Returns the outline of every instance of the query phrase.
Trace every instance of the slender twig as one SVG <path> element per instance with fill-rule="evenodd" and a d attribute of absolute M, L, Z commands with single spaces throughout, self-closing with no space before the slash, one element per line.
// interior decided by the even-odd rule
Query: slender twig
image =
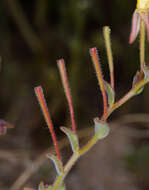
<path fill-rule="evenodd" d="M 135 95 L 137 94 L 138 90 L 145 86 L 149 81 L 148 82 L 148 78 L 141 78 L 140 81 L 135 84 L 130 91 L 119 100 L 116 102 L 107 110 L 107 98 L 104 85 L 104 80 L 102 76 L 102 71 L 99 62 L 99 60 L 96 48 L 93 48 L 89 50 L 92 57 L 93 62 L 96 72 L 100 88 L 102 93 L 104 105 L 104 111 L 103 115 L 101 119 L 102 120 L 106 121 L 110 115 L 114 110 L 118 108 L 125 103 L 131 98 Z M 99 140 L 97 135 L 95 134 L 88 142 L 85 146 L 82 147 L 79 151 L 74 153 L 64 167 L 64 171 L 60 174 L 62 175 L 58 175 L 54 183 L 53 184 L 52 190 L 58 190 L 58 189 L 62 183 L 72 167 L 75 163 L 80 157 L 81 156 L 90 150 L 96 143 Z M 145 50 L 145 49 L 142 42 L 141 48 L 143 48 L 139 50 L 143 52 L 142 53 L 140 51 L 140 55 L 142 62 L 144 59 L 144 55 L 145 55 L 143 51 Z M 61 67 L 61 71 L 65 69 L 64 65 L 62 64 L 59 65 L 63 65 L 63 69 Z M 63 63 L 63 61 L 61 62 Z M 143 65 L 143 62 L 142 63 Z"/>
<path fill-rule="evenodd" d="M 32 163 L 31 165 L 34 167 L 32 167 L 28 166 L 20 175 L 12 185 L 10 189 L 11 190 L 20 190 L 21 188 L 26 182 L 28 180 L 35 174 L 44 163 L 47 159 L 47 157 L 45 156 L 50 149 L 51 154 L 53 151 L 53 146 L 51 145 L 50 147 L 38 156 L 37 157 Z M 86 140 L 91 136 L 92 132 L 92 128 L 82 128 L 84 129 L 79 129 L 78 133 L 79 139 L 84 140 L 82 139 L 86 139 Z M 69 145 L 67 137 L 64 137 L 61 141 L 60 139 L 59 148 L 62 149 L 63 149 Z M 2 155 L 1 153 L 0 156 Z"/>
<path fill-rule="evenodd" d="M 102 71 L 99 61 L 98 52 L 97 54 L 97 49 L 95 48 L 91 48 L 90 50 L 90 54 L 92 58 L 93 63 L 96 73 L 98 81 L 102 94 L 103 98 L 104 110 L 103 116 L 103 120 L 105 120 L 105 117 L 107 113 L 108 108 L 107 105 L 108 105 L 107 102 L 107 98 L 105 89 L 104 84 L 104 80 L 102 75 Z"/>
<path fill-rule="evenodd" d="M 101 117 L 101 121 L 107 121 L 108 118 L 114 110 L 118 108 L 125 103 L 135 95 L 137 94 L 139 90 L 143 87 L 149 82 L 148 77 L 144 77 L 142 68 L 143 68 L 145 60 L 145 27 L 143 22 L 141 21 L 140 42 L 140 62 L 141 66 L 140 73 L 140 80 L 131 88 L 129 92 L 116 102 L 108 109 L 107 102 L 107 97 L 104 84 L 104 80 L 102 74 L 102 70 L 99 61 L 98 53 L 96 48 L 92 48 L 91 47 L 90 52 L 97 76 L 98 82 L 102 93 L 103 99 L 103 103 L 104 107 L 103 116 Z M 99 137 L 95 134 L 88 142 L 88 143 L 77 151 L 73 153 L 73 154 L 64 167 L 64 169 L 62 173 L 56 177 L 56 179 L 53 184 L 52 189 L 53 190 L 58 190 L 72 167 L 80 157 L 91 149 L 96 143 L 99 139 Z M 112 52 L 110 42 L 110 33 L 109 28 L 104 28 L 104 35 L 106 43 L 107 53 L 109 65 L 111 82 L 111 86 L 114 90 L 114 72 L 113 63 Z M 65 92 L 68 102 L 70 105 L 68 106 L 72 106 L 72 102 L 69 103 L 69 97 L 71 100 L 71 95 L 69 91 L 70 91 L 67 78 L 64 62 L 64 60 L 59 60 L 58 63 L 59 68 Z"/>
<path fill-rule="evenodd" d="M 145 79 L 141 80 L 141 81 L 136 84 L 138 85 L 136 85 L 124 96 L 122 97 L 124 98 L 122 98 L 118 101 L 109 109 L 107 114 L 105 118 L 106 120 L 111 114 L 111 113 L 125 103 L 135 95 L 136 95 L 136 92 L 143 87 L 149 82 L 147 79 Z"/>
<path fill-rule="evenodd" d="M 140 64 L 142 65 L 145 61 L 145 25 L 143 20 L 141 20 L 140 33 Z"/>
<path fill-rule="evenodd" d="M 56 178 L 55 182 L 54 182 L 52 190 L 57 190 L 62 182 L 69 172 L 72 167 L 75 163 L 80 157 L 81 156 L 90 150 L 97 142 L 99 140 L 97 136 L 95 134 L 89 141 L 86 145 L 79 150 L 79 153 L 74 153 L 64 168 L 64 173 Z M 123 104 L 125 103 L 136 94 L 136 90 L 137 91 L 146 84 L 148 83 L 148 80 L 144 79 L 143 79 L 132 88 L 124 97 L 114 104 L 110 110 L 108 110 L 108 113 L 104 119 L 108 120 L 107 119 L 112 112 Z"/>
<path fill-rule="evenodd" d="M 110 33 L 110 28 L 107 26 L 106 25 L 103 29 L 104 36 L 106 49 L 107 54 L 108 62 L 110 72 L 110 76 L 111 86 L 114 90 L 114 68 L 113 59 L 111 46 Z"/>
<path fill-rule="evenodd" d="M 44 97 L 43 91 L 41 86 L 37 86 L 39 87 L 35 87 L 35 93 L 39 102 L 41 109 L 43 113 L 44 117 L 46 121 L 51 134 L 52 138 L 55 148 L 56 153 L 59 160 L 61 160 L 60 152 L 57 141 L 53 125 L 50 114 L 47 107 L 46 101 Z"/>
<path fill-rule="evenodd" d="M 145 25 L 143 20 L 141 20 L 140 31 L 140 80 L 143 76 L 142 66 L 145 62 Z"/>
<path fill-rule="evenodd" d="M 65 64 L 63 59 L 61 59 L 57 61 L 57 63 L 59 70 L 61 78 L 65 93 L 68 103 L 69 107 L 70 115 L 72 124 L 72 128 L 75 133 L 76 133 L 76 125 L 74 115 L 74 111 L 72 101 L 71 91 L 69 85 L 69 83 L 67 77 L 66 69 Z"/>

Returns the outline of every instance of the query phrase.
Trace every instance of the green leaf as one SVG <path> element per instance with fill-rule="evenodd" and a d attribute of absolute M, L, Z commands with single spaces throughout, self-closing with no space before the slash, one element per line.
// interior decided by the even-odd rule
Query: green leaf
<path fill-rule="evenodd" d="M 56 170 L 58 174 L 58 175 L 62 174 L 64 170 L 63 171 L 63 166 L 61 160 L 58 159 L 57 156 L 56 156 L 52 154 L 48 153 L 47 156 L 49 158 L 52 160 L 55 166 Z"/>
<path fill-rule="evenodd" d="M 148 80 L 149 80 L 149 69 L 145 63 L 145 61 L 142 65 L 142 69 L 144 73 L 144 78 Z"/>
<path fill-rule="evenodd" d="M 61 130 L 66 134 L 69 139 L 72 149 L 73 152 L 78 152 L 79 150 L 79 143 L 77 135 L 70 129 L 69 129 L 65 127 L 61 127 Z"/>
<path fill-rule="evenodd" d="M 113 106 L 115 99 L 115 93 L 111 86 L 108 82 L 104 81 L 104 84 L 105 88 L 108 98 L 108 104 L 110 108 Z"/>
<path fill-rule="evenodd" d="M 95 135 L 99 138 L 97 139 L 102 139 L 106 137 L 109 133 L 110 129 L 107 123 L 102 121 L 97 118 L 94 119 L 95 127 Z"/>
<path fill-rule="evenodd" d="M 140 81 L 140 73 L 138 70 L 133 78 L 132 88 L 136 86 L 135 85 Z M 136 91 L 135 94 L 135 95 L 139 95 L 141 92 L 142 94 L 142 90 L 143 92 L 144 87 L 142 87 Z"/>

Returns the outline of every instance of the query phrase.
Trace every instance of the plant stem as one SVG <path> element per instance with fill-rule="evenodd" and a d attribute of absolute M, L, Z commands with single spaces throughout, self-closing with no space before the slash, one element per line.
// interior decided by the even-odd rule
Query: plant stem
<path fill-rule="evenodd" d="M 136 95 L 136 92 L 146 84 L 149 82 L 147 79 L 144 79 L 142 80 L 135 85 L 129 92 L 118 101 L 109 109 L 107 114 L 106 116 L 106 120 L 111 114 L 111 113 L 125 103 L 131 98 L 135 95 Z"/>
<path fill-rule="evenodd" d="M 52 190 L 58 190 L 59 187 L 62 183 L 64 179 L 67 175 L 72 167 L 75 163 L 81 156 L 87 152 L 97 143 L 98 139 L 98 138 L 95 134 L 89 141 L 86 145 L 81 148 L 78 153 L 74 153 L 71 157 L 69 161 L 67 163 L 64 168 L 64 173 L 63 173 L 57 177 L 53 185 L 53 186 Z M 122 105 L 135 95 L 137 91 L 141 88 L 146 84 L 148 83 L 148 81 L 147 79 L 143 79 L 134 86 L 126 95 L 114 104 L 108 112 L 106 116 L 106 120 L 112 112 L 116 109 Z"/>
<path fill-rule="evenodd" d="M 78 153 L 74 153 L 71 157 L 67 163 L 64 168 L 64 171 L 61 175 L 57 176 L 57 177 L 53 185 L 53 186 L 52 190 L 58 190 L 58 189 L 62 183 L 64 179 L 72 167 L 78 159 L 79 158 L 79 154 Z"/>
<path fill-rule="evenodd" d="M 102 120 L 106 121 L 113 111 L 115 110 L 125 103 L 136 94 L 139 89 L 140 89 L 149 82 L 146 78 L 142 79 L 143 75 L 142 66 L 144 64 L 145 60 L 145 25 L 143 21 L 141 21 L 140 36 L 140 81 L 125 95 L 119 100 L 113 104 L 113 105 L 108 111 L 107 108 L 107 101 L 104 87 L 103 82 L 102 72 L 99 64 L 98 59 L 97 50 L 94 48 L 90 49 L 90 53 L 92 57 L 95 68 L 97 75 L 98 81 L 102 92 L 104 103 L 104 111 L 103 115 L 101 119 Z M 97 143 L 98 139 L 99 138 L 95 135 L 94 135 L 85 146 L 84 146 L 77 152 L 72 155 L 70 159 L 67 163 L 64 168 L 64 172 L 56 178 L 55 182 L 54 182 L 52 190 L 58 190 L 64 179 L 67 175 L 72 167 L 75 163 L 81 156 L 87 152 Z M 111 85 L 114 89 L 113 62 L 112 53 L 110 43 L 110 37 L 109 28 L 104 27 L 104 34 L 106 45 L 107 52 L 109 65 L 110 69 Z"/>
<path fill-rule="evenodd" d="M 85 146 L 81 148 L 79 152 L 80 157 L 81 156 L 91 149 L 97 142 L 98 140 L 98 138 L 95 134 L 89 141 L 86 145 L 83 145 Z"/>
<path fill-rule="evenodd" d="M 64 168 L 64 172 L 61 175 L 57 176 L 57 177 L 53 185 L 53 186 L 52 190 L 58 190 L 59 187 L 62 183 L 64 179 L 69 172 L 72 167 L 79 158 L 88 151 L 97 143 L 98 139 L 99 138 L 95 135 L 94 135 L 85 146 L 80 149 L 79 152 L 74 153 L 71 157 L 69 161 L 67 163 Z"/>
<path fill-rule="evenodd" d="M 140 33 L 140 68 L 141 66 L 145 61 L 145 26 L 144 21 L 141 20 Z"/>
<path fill-rule="evenodd" d="M 145 26 L 144 21 L 141 20 L 140 33 L 140 77 L 139 75 L 140 80 L 143 78 L 144 74 L 142 68 L 142 66 L 145 62 Z"/>

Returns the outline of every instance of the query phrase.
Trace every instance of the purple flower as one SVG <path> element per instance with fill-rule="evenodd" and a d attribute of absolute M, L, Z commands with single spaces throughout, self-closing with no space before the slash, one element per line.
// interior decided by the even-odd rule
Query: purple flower
<path fill-rule="evenodd" d="M 13 128 L 13 126 L 7 122 L 1 119 L 0 120 L 0 135 L 5 135 L 7 131 L 7 128 Z"/>

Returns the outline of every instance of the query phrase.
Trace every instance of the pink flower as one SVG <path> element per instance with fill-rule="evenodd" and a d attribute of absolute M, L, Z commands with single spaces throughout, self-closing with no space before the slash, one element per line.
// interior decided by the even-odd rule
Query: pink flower
<path fill-rule="evenodd" d="M 132 19 L 132 23 L 131 30 L 130 34 L 129 41 L 130 44 L 134 42 L 136 38 L 137 37 L 140 30 L 141 22 L 142 21 L 144 22 L 147 33 L 147 38 L 149 42 L 149 10 L 147 9 L 136 9 L 133 14 Z"/>

